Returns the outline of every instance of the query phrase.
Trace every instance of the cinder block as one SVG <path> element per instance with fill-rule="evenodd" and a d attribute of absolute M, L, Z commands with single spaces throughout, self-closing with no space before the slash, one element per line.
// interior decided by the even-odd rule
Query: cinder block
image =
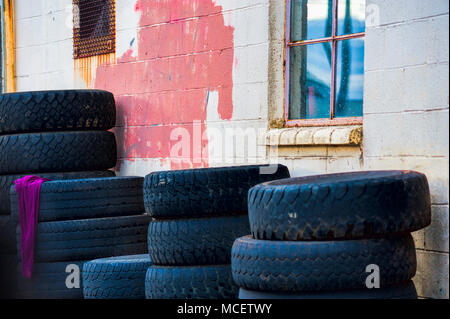
<path fill-rule="evenodd" d="M 267 120 L 255 120 L 237 121 L 233 120 L 228 122 L 223 121 L 211 122 L 207 122 L 207 130 L 206 136 L 208 140 L 208 154 L 209 162 L 215 165 L 222 163 L 237 164 L 246 163 L 249 161 L 244 159 L 250 159 L 262 158 L 266 156 L 265 146 L 258 145 L 258 139 L 262 132 L 266 130 L 267 124 Z"/>
<path fill-rule="evenodd" d="M 439 109 L 448 107 L 448 88 L 449 84 L 448 63 L 439 63 L 441 64 L 422 65 L 418 66 L 379 71 L 370 71 L 365 74 L 365 87 L 364 114 L 426 110 Z"/>
<path fill-rule="evenodd" d="M 414 280 L 419 296 L 428 298 L 443 299 L 449 299 L 449 253 L 440 253 L 421 250 L 417 250 L 417 263 L 418 261 L 417 273 Z"/>
<path fill-rule="evenodd" d="M 421 20 L 410 23 L 386 27 L 385 38 L 385 50 L 383 55 L 384 57 L 384 68 L 392 68 L 424 64 L 428 62 L 428 48 L 426 45 L 430 40 L 430 35 L 428 31 L 428 21 Z"/>
<path fill-rule="evenodd" d="M 42 6 L 44 14 L 49 14 L 60 11 L 64 11 L 65 12 L 69 15 L 71 12 L 73 1 L 71 0 L 49 0 L 51 1 L 45 0 L 38 0 L 38 1 L 43 3 Z"/>
<path fill-rule="evenodd" d="M 268 96 L 267 94 L 268 86 L 267 82 L 260 83 L 238 84 L 233 86 L 233 114 L 232 119 L 235 120 L 258 119 L 267 119 L 267 114 Z"/>
<path fill-rule="evenodd" d="M 135 29 L 139 27 L 139 23 L 141 16 L 141 12 L 135 10 L 136 0 L 120 0 L 116 2 L 116 30 L 119 31 L 130 29 Z"/>
<path fill-rule="evenodd" d="M 73 39 L 73 27 L 69 20 L 70 20 L 70 15 L 63 11 L 58 11 L 41 17 L 40 18 L 45 25 L 44 30 L 45 28 L 45 39 L 47 43 L 50 43 L 58 41 L 62 41 L 68 39 Z"/>
<path fill-rule="evenodd" d="M 426 46 L 428 49 L 428 55 L 427 62 L 430 63 L 449 62 L 449 16 L 447 13 L 446 15 L 432 18 L 428 20 L 428 26 L 427 30 L 428 34 L 428 41 L 426 42 Z"/>
<path fill-rule="evenodd" d="M 44 46 L 36 46 L 34 47 L 24 47 L 16 48 L 15 52 L 16 54 L 16 75 L 20 77 L 23 76 L 44 72 L 44 60 L 45 56 L 44 51 Z"/>
<path fill-rule="evenodd" d="M 116 36 L 116 56 L 118 57 L 118 61 L 124 63 L 122 62 L 127 62 L 132 61 L 138 57 L 139 51 L 137 31 L 136 29 L 127 29 L 123 30 L 117 31 Z M 131 50 L 131 57 L 126 59 L 125 60 L 124 55 L 128 54 L 129 50 Z"/>
<path fill-rule="evenodd" d="M 445 0 L 430 0 L 426 1 L 416 0 L 413 1 L 409 0 L 401 0 L 405 3 L 406 13 L 407 16 L 410 20 L 415 19 L 419 19 L 449 13 L 449 2 Z M 401 9 L 400 11 L 396 14 L 401 14 Z"/>
<path fill-rule="evenodd" d="M 16 1 L 14 11 L 15 9 L 15 19 L 20 23 L 22 22 L 19 20 L 40 16 L 44 14 L 44 6 L 45 0 L 35 0 L 31 1 Z"/>
<path fill-rule="evenodd" d="M 424 229 L 414 233 L 414 236 L 416 247 L 421 249 L 428 250 L 444 252 L 449 252 L 449 205 L 440 205 L 438 206 L 432 206 L 432 221 L 431 225 Z"/>
<path fill-rule="evenodd" d="M 365 156 L 406 156 L 410 155 L 419 156 L 449 156 L 449 138 L 448 134 L 449 120 L 449 110 L 445 110 L 422 112 L 412 112 L 397 114 L 366 114 L 364 118 L 364 148 Z"/>
<path fill-rule="evenodd" d="M 147 158 L 143 159 L 135 159 L 135 176 L 141 176 L 143 177 L 151 173 L 151 172 L 162 171 L 170 170 L 170 160 L 166 159 L 158 158 Z"/>
<path fill-rule="evenodd" d="M 303 158 L 292 160 L 292 169 L 290 172 L 292 177 L 298 177 L 314 175 L 326 174 L 327 160 L 326 158 Z"/>
<path fill-rule="evenodd" d="M 358 146 L 329 146 L 327 147 L 328 151 L 327 154 L 328 156 L 333 158 L 340 157 L 344 157 L 361 158 L 362 156 L 362 149 Z"/>
<path fill-rule="evenodd" d="M 43 53 L 43 60 L 42 67 L 44 72 L 63 71 L 73 71 L 73 43 L 71 39 L 67 39 L 69 40 L 55 42 L 47 44 L 42 47 Z"/>
<path fill-rule="evenodd" d="M 45 28 L 45 20 L 40 16 L 32 18 L 26 19 L 21 21 L 15 25 L 15 47 L 17 48 L 41 45 L 47 43 Z"/>
<path fill-rule="evenodd" d="M 393 1 L 389 0 L 366 0 L 366 7 L 374 6 L 379 12 L 380 21 L 378 25 L 385 25 L 404 22 L 438 15 L 450 12 L 449 11 L 449 3 L 445 0 L 431 0 L 427 1 L 419 0 L 397 0 Z"/>
<path fill-rule="evenodd" d="M 362 159 L 359 157 L 329 157 L 327 160 L 327 173 L 340 173 L 356 171 L 361 171 L 363 167 Z"/>
<path fill-rule="evenodd" d="M 244 47 L 234 48 L 234 59 L 235 65 L 233 71 L 233 80 L 235 85 L 236 84 L 258 82 L 268 82 L 268 44 L 255 45 Z"/>
<path fill-rule="evenodd" d="M 365 67 L 365 72 L 383 69 L 385 64 L 386 56 L 385 58 L 387 48 L 386 45 L 386 36 L 387 30 L 383 27 L 381 28 L 370 28 L 366 30 L 364 56 L 365 62 L 364 69 Z M 365 84 L 365 88 L 367 87 Z"/>

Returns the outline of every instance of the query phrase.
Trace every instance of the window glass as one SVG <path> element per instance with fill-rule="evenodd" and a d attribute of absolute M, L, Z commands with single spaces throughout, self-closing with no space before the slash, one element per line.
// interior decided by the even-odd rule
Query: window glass
<path fill-rule="evenodd" d="M 300 46 L 291 48 L 290 59 L 290 74 L 291 78 L 290 89 L 290 110 L 289 119 L 306 119 L 329 118 L 330 114 L 331 60 L 331 44 L 327 41 L 326 43 L 316 44 L 305 46 Z"/>
<path fill-rule="evenodd" d="M 328 37 L 332 36 L 332 24 L 333 2 L 332 0 L 292 0 L 291 5 L 291 38 L 291 42 L 297 41 L 314 39 Z"/>
<path fill-rule="evenodd" d="M 338 26 L 337 35 L 343 35 L 364 32 L 365 30 L 365 0 L 338 0 Z"/>
<path fill-rule="evenodd" d="M 340 41 L 337 44 L 337 62 L 336 85 L 336 90 L 335 117 L 349 117 L 362 116 L 363 104 L 364 61 L 364 38 L 357 38 L 355 39 Z"/>

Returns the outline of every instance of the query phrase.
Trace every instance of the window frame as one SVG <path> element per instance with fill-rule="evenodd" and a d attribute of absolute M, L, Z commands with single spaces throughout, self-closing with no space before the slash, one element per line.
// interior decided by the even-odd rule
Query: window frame
<path fill-rule="evenodd" d="M 285 30 L 286 30 L 284 55 L 285 73 L 285 94 L 284 119 L 286 127 L 336 126 L 351 125 L 361 125 L 363 122 L 363 117 L 353 117 L 335 118 L 336 75 L 337 65 L 336 61 L 337 51 L 337 45 L 339 41 L 361 38 L 365 38 L 365 32 L 354 33 L 345 35 L 337 35 L 338 25 L 338 0 L 333 0 L 332 36 L 328 37 L 309 40 L 303 40 L 291 42 L 290 38 L 291 18 L 291 4 L 293 0 L 286 0 L 286 19 Z M 306 46 L 325 42 L 330 42 L 332 46 L 332 56 L 330 104 L 330 117 L 317 119 L 289 119 L 290 97 L 290 48 L 298 46 Z"/>

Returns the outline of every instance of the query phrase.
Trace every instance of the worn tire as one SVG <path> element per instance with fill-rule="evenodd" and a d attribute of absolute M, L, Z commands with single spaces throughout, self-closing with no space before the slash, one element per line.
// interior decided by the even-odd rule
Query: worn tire
<path fill-rule="evenodd" d="M 115 103 L 113 94 L 105 91 L 95 90 L 60 90 L 58 91 L 45 91 L 25 92 L 2 94 L 0 96 L 0 135 L 38 132 L 59 131 L 92 130 L 108 130 L 114 127 L 116 118 L 116 114 Z"/>
<path fill-rule="evenodd" d="M 148 255 L 134 255 L 132 256 L 127 256 L 99 259 L 85 263 L 83 267 L 83 295 L 85 299 L 145 299 L 145 278 L 147 270 L 151 265 L 150 259 Z"/>
<path fill-rule="evenodd" d="M 94 171 L 78 172 L 56 173 L 32 173 L 16 175 L 0 175 L 0 215 L 10 215 L 10 189 L 13 184 L 14 186 L 14 181 L 28 175 L 35 175 L 52 180 L 84 179 L 85 178 L 95 178 L 114 177 L 115 173 L 111 171 Z"/>
<path fill-rule="evenodd" d="M 17 291 L 14 298 L 25 299 L 83 299 L 83 293 L 81 275 L 81 271 L 83 268 L 83 262 L 77 261 L 71 261 L 69 262 L 43 263 L 34 263 L 32 278 L 30 279 L 23 278 L 21 274 L 21 265 L 17 265 Z M 77 265 L 80 272 L 80 287 L 69 289 L 66 285 L 66 280 L 70 273 L 66 273 L 66 267 L 69 265 Z"/>
<path fill-rule="evenodd" d="M 161 218 L 175 218 L 230 215 L 235 214 L 247 214 L 247 198 L 248 190 L 253 186 L 266 181 L 289 177 L 289 172 L 286 166 L 278 165 L 275 174 L 260 174 L 260 170 L 268 167 L 255 165 L 256 166 L 245 166 L 201 169 L 155 172 L 146 176 L 144 183 L 144 202 L 147 213 L 154 217 Z"/>
<path fill-rule="evenodd" d="M 110 132 L 92 131 L 78 132 L 36 133 L 0 136 L 0 174 L 19 174 L 25 172 L 33 173 L 40 172 L 76 171 L 95 170 L 105 170 L 114 167 L 116 163 L 117 153 L 117 149 L 114 134 Z"/>
<path fill-rule="evenodd" d="M 340 241 L 306 242 L 272 241 L 255 240 L 249 236 L 237 239 L 233 246 L 232 253 L 232 268 L 234 281 L 241 287 L 249 290 L 287 292 L 328 291 L 366 288 L 365 282 L 370 273 L 366 273 L 366 267 L 373 264 L 378 265 L 380 272 L 380 284 L 381 288 L 405 282 L 414 277 L 417 265 L 413 237 L 409 234 L 405 236 L 379 239 Z"/>
<path fill-rule="evenodd" d="M 414 232 L 427 226 L 431 223 L 431 215 L 430 192 L 426 176 L 417 172 L 405 171 L 375 171 L 325 175 L 289 179 L 265 183 L 254 187 L 249 192 L 249 219 L 254 238 L 268 240 L 324 240 L 378 238 L 394 234 Z"/>
<path fill-rule="evenodd" d="M 86 179 L 44 182 L 40 191 L 38 221 L 41 222 L 82 219 L 135 215 L 142 214 L 144 210 L 142 195 L 143 178 L 139 177 L 114 177 L 110 178 Z M 18 197 L 14 187 L 11 187 L 11 195 L 10 199 L 11 207 L 11 216 L 18 224 L 19 218 Z"/>
<path fill-rule="evenodd" d="M 146 299 L 236 299 L 238 295 L 238 288 L 233 281 L 231 273 L 231 269 L 229 265 L 216 265 L 214 266 L 167 267 L 151 266 L 148 270 L 146 276 L 145 283 Z"/>
<path fill-rule="evenodd" d="M 231 249 L 235 240 L 249 233 L 249 224 L 247 216 L 235 216 L 231 217 L 226 217 L 195 219 L 158 221 L 157 220 L 150 222 L 148 234 L 148 249 L 150 257 L 154 265 L 198 265 L 229 264 L 231 261 Z"/>
<path fill-rule="evenodd" d="M 90 260 L 100 258 L 147 253 L 147 228 L 150 221 L 151 217 L 144 215 L 138 216 L 116 217 L 93 219 L 38 223 L 35 242 L 34 258 L 35 262 L 50 262 L 80 260 Z M 18 251 L 20 251 L 20 228 L 18 227 L 17 233 Z"/>
<path fill-rule="evenodd" d="M 16 249 L 17 245 L 16 240 L 16 223 L 13 222 L 10 216 L 0 216 L 0 255 L 12 255 L 16 254 Z"/>
<path fill-rule="evenodd" d="M 400 285 L 378 289 L 363 289 L 320 292 L 288 293 L 266 292 L 248 290 L 241 288 L 239 292 L 239 299 L 418 299 L 417 292 L 414 283 L 411 281 Z"/>

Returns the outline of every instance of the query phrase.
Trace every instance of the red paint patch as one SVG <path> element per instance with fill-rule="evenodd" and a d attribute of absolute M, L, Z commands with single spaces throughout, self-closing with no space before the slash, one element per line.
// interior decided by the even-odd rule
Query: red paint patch
<path fill-rule="evenodd" d="M 138 56 L 133 58 L 131 49 L 118 59 L 118 63 L 97 68 L 95 84 L 96 88 L 109 90 L 115 94 L 118 113 L 118 118 L 116 131 L 119 148 L 119 157 L 123 159 L 148 158 L 170 158 L 173 146 L 180 142 L 180 139 L 171 140 L 170 135 L 177 129 L 185 130 L 190 136 L 188 158 L 171 160 L 171 169 L 208 166 L 208 148 L 207 141 L 202 141 L 201 137 L 205 132 L 207 96 L 211 90 L 217 91 L 219 95 L 218 113 L 223 120 L 231 119 L 233 112 L 232 96 L 233 84 L 232 75 L 234 59 L 233 28 L 225 25 L 221 6 L 216 5 L 213 0 L 138 0 L 134 9 L 141 12 L 140 27 L 138 35 Z"/>

